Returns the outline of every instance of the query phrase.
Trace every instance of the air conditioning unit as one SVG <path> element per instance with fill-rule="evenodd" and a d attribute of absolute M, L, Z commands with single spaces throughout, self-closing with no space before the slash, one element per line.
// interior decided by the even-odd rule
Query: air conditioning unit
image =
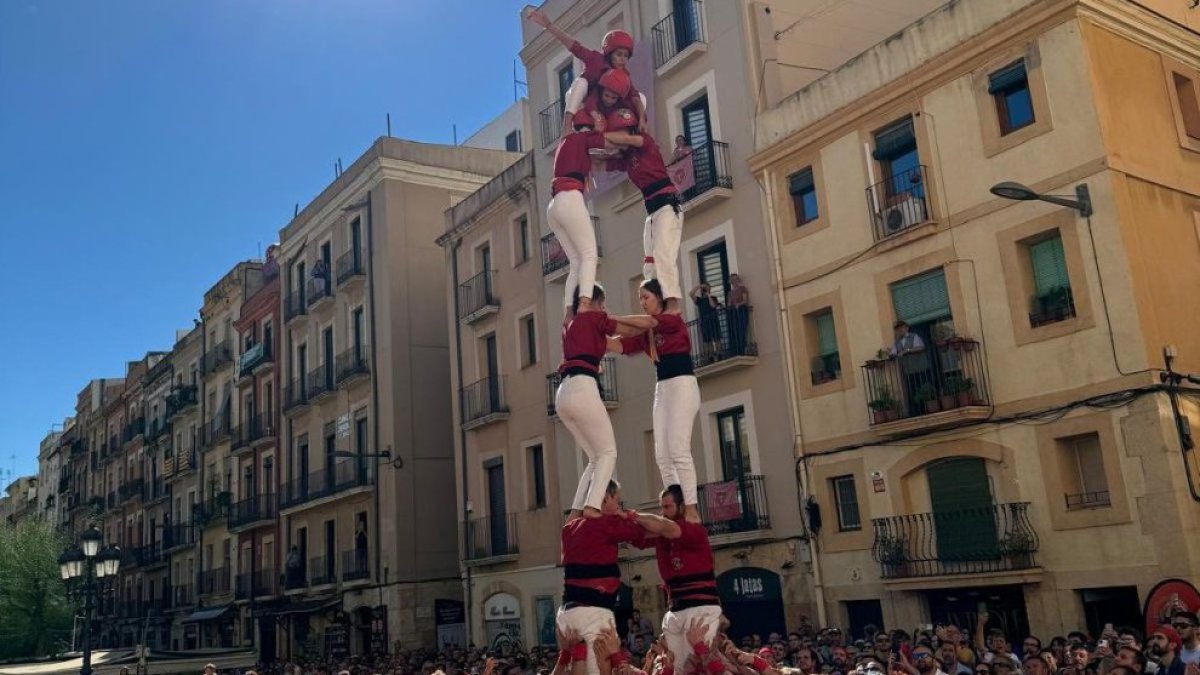
<path fill-rule="evenodd" d="M 927 220 L 926 208 L 924 200 L 909 198 L 887 207 L 880 213 L 881 229 L 885 235 L 891 235 L 910 227 L 921 223 Z"/>

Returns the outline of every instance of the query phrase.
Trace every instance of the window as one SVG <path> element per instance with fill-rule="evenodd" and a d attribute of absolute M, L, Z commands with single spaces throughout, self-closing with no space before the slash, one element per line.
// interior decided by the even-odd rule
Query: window
<path fill-rule="evenodd" d="M 725 296 L 728 285 L 729 269 L 727 252 L 725 243 L 723 240 L 697 252 L 698 274 L 700 283 L 709 285 L 711 295 L 723 306 L 725 302 Z"/>
<path fill-rule="evenodd" d="M 1075 310 L 1069 277 L 1064 254 L 1063 240 L 1061 235 L 1056 229 L 1052 236 L 1028 245 L 1031 266 L 1035 291 L 1030 314 L 1030 325 L 1036 327 L 1075 317 Z"/>
<path fill-rule="evenodd" d="M 913 118 L 908 117 L 879 131 L 874 134 L 875 148 L 871 156 L 879 163 L 882 181 L 871 187 L 870 196 L 871 206 L 876 216 L 876 239 L 886 237 L 927 221 L 930 215 L 925 193 L 923 167 L 920 162 Z"/>
<path fill-rule="evenodd" d="M 1002 136 L 1030 125 L 1036 121 L 1024 58 L 1005 67 L 989 76 L 988 92 L 994 99 Z"/>
<path fill-rule="evenodd" d="M 511 152 L 520 152 L 521 150 L 520 130 L 514 130 L 505 137 L 505 150 Z"/>
<path fill-rule="evenodd" d="M 1063 480 L 1064 486 L 1069 492 L 1066 496 L 1067 509 L 1109 506 L 1111 501 L 1100 442 L 1098 434 L 1093 433 L 1060 440 L 1060 447 L 1064 452 Z"/>
<path fill-rule="evenodd" d="M 896 318 L 909 324 L 911 331 L 921 333 L 920 328 L 936 321 L 950 317 L 950 302 L 943 269 L 939 269 L 891 284 L 892 300 Z M 922 335 L 927 343 L 930 336 Z"/>
<path fill-rule="evenodd" d="M 559 106 L 560 110 L 565 109 L 565 95 L 575 79 L 572 61 L 568 61 L 567 64 L 557 70 L 557 80 L 559 93 L 558 98 Z"/>
<path fill-rule="evenodd" d="M 523 215 L 515 224 L 515 237 L 517 241 L 515 242 L 516 260 L 517 264 L 527 262 L 531 256 L 528 217 Z"/>
<path fill-rule="evenodd" d="M 838 520 L 838 527 L 840 532 L 860 530 L 862 526 L 856 491 L 854 475 L 846 475 L 830 479 L 831 487 L 834 497 Z"/>
<path fill-rule="evenodd" d="M 718 413 L 716 417 L 724 481 L 738 480 L 752 472 L 744 408 L 738 407 Z"/>
<path fill-rule="evenodd" d="M 1178 72 L 1171 72 L 1175 96 L 1180 110 L 1183 126 L 1183 132 L 1192 139 L 1200 140 L 1200 96 L 1197 92 L 1197 84 L 1195 80 Z"/>
<path fill-rule="evenodd" d="M 545 508 L 547 503 L 543 446 L 538 444 L 528 447 L 532 492 L 532 509 Z"/>
<path fill-rule="evenodd" d="M 538 360 L 537 347 L 536 325 L 534 315 L 531 314 L 520 318 L 522 353 L 522 365 L 525 367 L 536 364 Z"/>
<path fill-rule="evenodd" d="M 796 217 L 796 225 L 800 226 L 816 220 L 819 216 L 819 211 L 814 180 L 813 169 L 809 167 L 789 177 L 789 191 L 791 195 Z"/>
<path fill-rule="evenodd" d="M 840 359 L 832 310 L 826 310 L 810 317 L 811 324 L 816 336 L 817 349 L 816 354 L 813 358 L 811 377 L 814 386 L 838 379 L 841 375 Z"/>

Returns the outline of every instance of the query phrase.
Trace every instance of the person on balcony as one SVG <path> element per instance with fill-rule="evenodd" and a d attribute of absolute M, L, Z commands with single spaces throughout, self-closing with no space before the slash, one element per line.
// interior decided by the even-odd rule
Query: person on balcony
<path fill-rule="evenodd" d="M 743 283 L 739 275 L 735 273 L 729 276 L 730 289 L 727 297 L 729 309 L 728 313 L 730 324 L 730 352 L 732 356 L 744 355 L 748 341 L 750 302 L 749 290 Z"/>
<path fill-rule="evenodd" d="M 903 388 L 909 417 L 924 414 L 917 399 L 917 393 L 923 384 L 932 383 L 929 358 L 925 353 L 926 346 L 921 336 L 910 331 L 909 325 L 903 320 L 899 320 L 894 323 L 895 340 L 890 350 L 890 356 L 898 361 L 900 374 L 903 379 Z"/>
<path fill-rule="evenodd" d="M 653 421 L 655 457 L 665 489 L 676 485 L 681 491 L 686 519 L 694 524 L 700 522 L 696 471 L 691 452 L 692 432 L 700 404 L 700 391 L 695 375 L 687 326 L 678 312 L 667 310 L 662 286 L 657 279 L 642 281 L 639 291 L 639 301 L 650 328 L 632 335 L 608 339 L 608 351 L 628 355 L 646 353 L 655 364 L 656 382 L 652 416 Z"/>
<path fill-rule="evenodd" d="M 699 316 L 699 326 L 703 343 L 703 354 L 706 361 L 716 360 L 721 352 L 719 311 L 722 304 L 711 293 L 710 285 L 702 283 L 693 288 L 689 295 L 696 305 Z"/>

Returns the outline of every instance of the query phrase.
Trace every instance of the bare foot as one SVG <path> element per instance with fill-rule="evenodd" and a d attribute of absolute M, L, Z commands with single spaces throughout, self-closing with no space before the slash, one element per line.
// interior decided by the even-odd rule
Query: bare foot
<path fill-rule="evenodd" d="M 596 508 L 588 506 L 590 507 L 585 507 L 582 513 L 583 517 L 592 519 L 599 518 L 603 515 L 600 510 Z"/>
<path fill-rule="evenodd" d="M 693 504 L 685 505 L 684 515 L 686 521 L 694 523 L 701 523 L 701 516 L 697 505 Z"/>

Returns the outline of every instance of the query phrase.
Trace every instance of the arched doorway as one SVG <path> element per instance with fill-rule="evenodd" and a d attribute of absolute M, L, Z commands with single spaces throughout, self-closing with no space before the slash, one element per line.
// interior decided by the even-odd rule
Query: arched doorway
<path fill-rule="evenodd" d="M 484 613 L 485 634 L 487 638 L 487 644 L 490 649 L 499 650 L 511 647 L 516 647 L 522 644 L 520 601 L 514 596 L 507 593 L 496 593 L 486 600 L 483 607 Z"/>
<path fill-rule="evenodd" d="M 771 632 L 787 633 L 786 619 L 782 600 L 781 581 L 778 574 L 764 568 L 745 567 L 727 571 L 717 577 L 718 591 L 725 614 L 730 622 L 729 636 L 736 643 L 744 636 L 757 634 L 765 639 Z"/>

